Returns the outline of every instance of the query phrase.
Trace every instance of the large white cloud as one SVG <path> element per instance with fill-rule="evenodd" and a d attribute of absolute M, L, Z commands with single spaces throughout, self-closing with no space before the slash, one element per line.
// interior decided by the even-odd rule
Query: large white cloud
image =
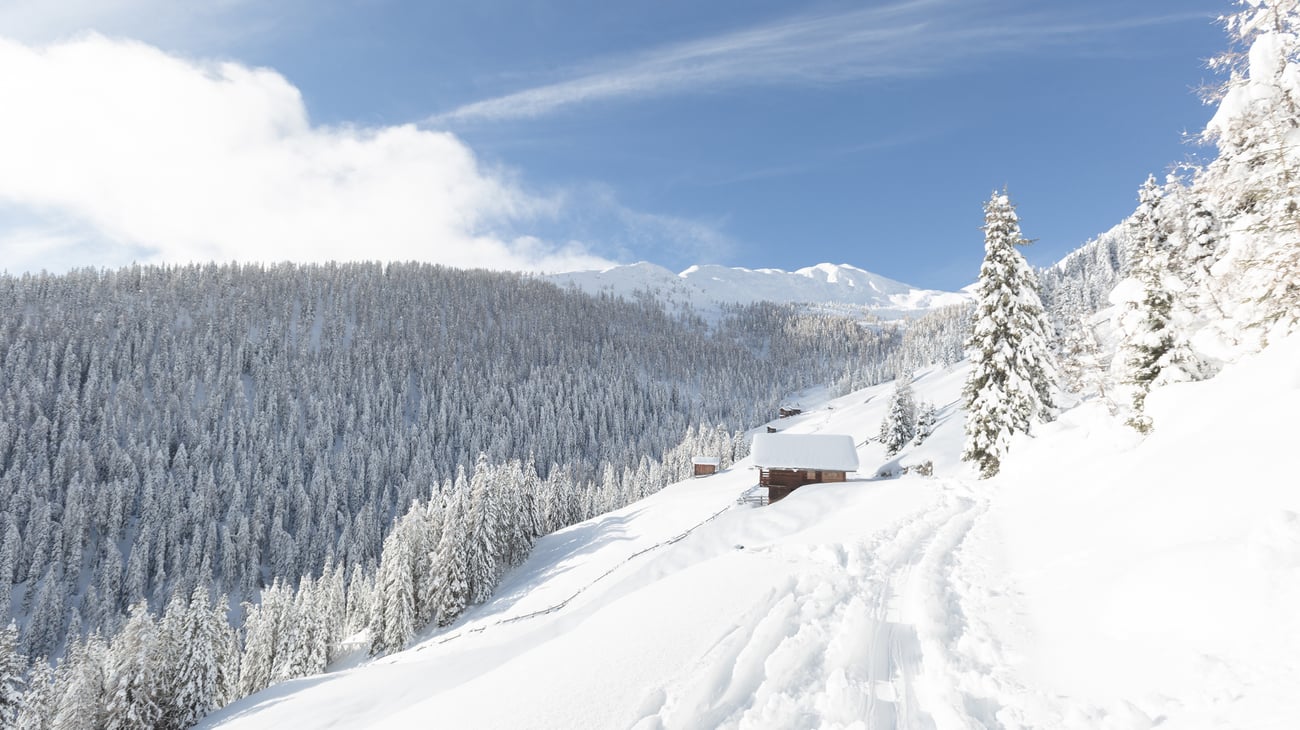
<path fill-rule="evenodd" d="M 609 263 L 577 244 L 557 246 L 513 233 L 511 223 L 554 214 L 555 201 L 526 193 L 505 174 L 484 169 L 467 146 L 452 135 L 407 125 L 374 128 L 313 126 L 298 90 L 276 72 L 230 63 L 200 63 L 170 55 L 146 44 L 90 35 L 41 47 L 0 39 L 0 270 L 64 268 L 71 264 L 113 265 L 132 261 L 424 260 L 460 266 L 538 270 L 589 268 Z"/>

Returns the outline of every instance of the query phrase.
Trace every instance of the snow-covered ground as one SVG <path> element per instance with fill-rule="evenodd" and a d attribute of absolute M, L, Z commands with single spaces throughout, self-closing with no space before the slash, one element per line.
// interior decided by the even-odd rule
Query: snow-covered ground
<path fill-rule="evenodd" d="M 775 424 L 792 432 L 850 433 L 858 445 L 863 470 L 848 484 L 806 486 L 776 505 L 754 509 L 733 502 L 756 478 L 746 461 L 720 474 L 676 484 L 646 500 L 546 537 L 526 564 L 506 578 L 496 596 L 451 627 L 431 632 L 405 653 L 274 687 L 209 717 L 208 727 L 782 728 L 799 727 L 1002 728 L 1298 727 L 1300 718 L 1300 457 L 1295 422 L 1300 410 L 1300 340 L 1298 335 L 1224 371 L 1217 379 L 1156 390 L 1147 402 L 1156 430 L 1143 440 L 1096 403 L 1086 403 L 1015 444 L 1000 476 L 981 482 L 958 460 L 963 426 L 958 400 L 965 367 L 918 374 L 916 396 L 939 407 L 939 425 L 926 443 L 889 458 L 874 441 L 891 389 L 882 385 L 816 406 Z M 875 477 L 923 460 L 934 461 L 935 476 Z"/>

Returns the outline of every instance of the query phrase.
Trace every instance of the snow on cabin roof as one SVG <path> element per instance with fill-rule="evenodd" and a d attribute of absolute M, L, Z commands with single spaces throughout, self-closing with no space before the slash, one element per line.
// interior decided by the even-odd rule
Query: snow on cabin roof
<path fill-rule="evenodd" d="M 721 460 L 719 457 L 692 457 L 692 465 L 707 465 L 720 466 Z"/>
<path fill-rule="evenodd" d="M 860 465 L 852 436 L 841 434 L 791 434 L 785 433 L 767 434 L 761 433 L 754 436 L 751 448 L 752 461 L 757 467 L 815 469 L 837 471 L 856 471 Z"/>

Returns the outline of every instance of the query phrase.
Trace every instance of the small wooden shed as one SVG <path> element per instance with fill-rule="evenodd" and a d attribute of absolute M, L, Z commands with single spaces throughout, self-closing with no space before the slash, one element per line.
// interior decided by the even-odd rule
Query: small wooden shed
<path fill-rule="evenodd" d="M 693 475 L 697 477 L 711 475 L 717 472 L 720 467 L 721 459 L 717 457 L 695 457 L 692 459 L 693 469 Z"/>
<path fill-rule="evenodd" d="M 792 434 L 791 433 L 755 434 L 751 448 L 752 462 L 760 470 L 759 485 L 767 487 L 769 502 L 776 502 L 801 486 L 812 483 L 845 482 L 849 472 L 857 471 L 859 464 L 856 448 L 851 436 L 842 434 Z"/>

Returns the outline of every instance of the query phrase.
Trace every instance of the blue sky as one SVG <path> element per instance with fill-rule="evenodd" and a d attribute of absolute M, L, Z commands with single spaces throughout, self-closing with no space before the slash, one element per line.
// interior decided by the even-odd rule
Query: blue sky
<path fill-rule="evenodd" d="M 1018 205 L 1033 264 L 1050 263 L 1131 212 L 1141 180 L 1195 154 L 1208 154 L 1183 141 L 1211 116 L 1193 89 L 1212 78 L 1202 62 L 1226 43 L 1213 18 L 1231 8 L 1222 0 L 1104 0 L 1048 4 L 1037 0 L 903 0 L 899 2 L 556 2 L 348 0 L 265 4 L 241 0 L 211 2 L 201 13 L 159 0 L 69 1 L 53 11 L 35 0 L 20 0 L 0 14 L 1 64 L 31 68 L 29 88 L 0 88 L 27 119 L 0 125 L 0 153 L 19 160 L 0 173 L 0 266 L 15 270 L 211 258 L 414 258 L 497 268 L 562 268 L 647 260 L 678 270 L 696 262 L 791 269 L 822 262 L 849 263 L 919 286 L 953 289 L 973 280 L 982 254 L 981 203 L 1004 184 Z M 88 101 L 83 82 L 105 69 L 115 72 L 93 85 L 104 97 Z"/>

